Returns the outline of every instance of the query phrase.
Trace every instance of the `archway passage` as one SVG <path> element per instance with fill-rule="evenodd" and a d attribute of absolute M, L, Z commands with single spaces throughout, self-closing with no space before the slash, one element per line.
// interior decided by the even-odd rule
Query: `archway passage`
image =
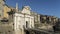
<path fill-rule="evenodd" d="M 26 28 L 28 28 L 28 21 L 26 21 Z"/>
<path fill-rule="evenodd" d="M 26 34 L 30 34 L 29 31 L 26 30 L 26 32 L 25 30 Z"/>

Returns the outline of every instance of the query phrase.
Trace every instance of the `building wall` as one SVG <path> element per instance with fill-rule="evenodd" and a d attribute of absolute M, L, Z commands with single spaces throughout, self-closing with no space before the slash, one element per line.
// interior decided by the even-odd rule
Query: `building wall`
<path fill-rule="evenodd" d="M 5 3 L 3 0 L 0 0 L 0 18 L 4 17 L 3 16 L 3 12 L 5 12 L 3 10 Z"/>
<path fill-rule="evenodd" d="M 14 28 L 16 32 L 16 34 L 19 32 L 22 34 L 24 34 L 24 28 L 22 27 L 29 28 L 34 28 L 34 18 L 32 16 L 21 14 L 15 14 L 14 20 L 14 24 L 15 24 Z M 26 22 L 27 22 L 27 23 L 26 24 Z"/>
<path fill-rule="evenodd" d="M 13 23 L 9 23 L 8 25 L 8 22 L 2 23 L 4 22 L 0 23 L 0 34 L 13 34 L 14 30 L 13 29 Z"/>
<path fill-rule="evenodd" d="M 35 28 L 38 28 L 40 24 L 40 15 L 32 11 L 31 10 L 31 15 L 35 16 L 34 17 L 34 22 Z"/>
<path fill-rule="evenodd" d="M 9 18 L 8 12 L 12 11 L 10 10 L 12 9 L 7 6 L 4 6 L 4 10 L 3 14 L 4 12 L 4 17 L 7 18 Z"/>

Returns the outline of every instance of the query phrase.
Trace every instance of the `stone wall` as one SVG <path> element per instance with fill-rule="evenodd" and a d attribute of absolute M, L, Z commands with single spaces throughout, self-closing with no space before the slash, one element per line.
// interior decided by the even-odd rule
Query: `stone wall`
<path fill-rule="evenodd" d="M 0 34 L 13 34 L 14 30 L 13 27 L 13 23 L 8 23 L 10 24 L 6 23 L 2 24 L 4 23 L 0 23 Z"/>

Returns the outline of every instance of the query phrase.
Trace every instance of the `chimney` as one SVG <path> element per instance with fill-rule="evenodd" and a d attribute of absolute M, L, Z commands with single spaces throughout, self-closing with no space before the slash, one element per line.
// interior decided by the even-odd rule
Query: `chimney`
<path fill-rule="evenodd" d="M 16 3 L 16 12 L 18 12 L 18 3 Z"/>

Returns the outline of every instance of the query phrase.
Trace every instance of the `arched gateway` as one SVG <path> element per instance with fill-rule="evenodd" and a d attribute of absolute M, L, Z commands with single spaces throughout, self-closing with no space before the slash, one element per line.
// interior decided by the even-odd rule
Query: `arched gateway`
<path fill-rule="evenodd" d="M 14 16 L 14 26 L 15 34 L 24 34 L 24 27 L 25 29 L 30 28 L 34 28 L 34 18 L 31 14 L 30 16 L 30 11 L 28 6 L 25 6 L 21 12 L 22 13 L 15 13 Z M 28 13 L 27 14 L 27 12 L 28 12 Z"/>

